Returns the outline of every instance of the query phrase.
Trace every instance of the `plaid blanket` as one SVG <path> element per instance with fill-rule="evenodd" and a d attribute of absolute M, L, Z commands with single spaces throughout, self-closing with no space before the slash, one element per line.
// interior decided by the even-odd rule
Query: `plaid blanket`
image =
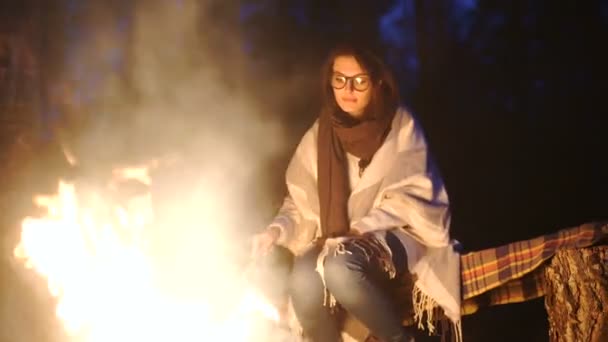
<path fill-rule="evenodd" d="M 545 295 L 544 282 L 544 273 L 547 262 L 559 249 L 580 248 L 588 247 L 604 242 L 608 242 L 608 222 L 594 222 L 571 228 L 561 230 L 554 233 L 527 240 L 515 242 L 502 246 L 469 253 L 461 256 L 462 310 L 463 315 L 471 314 L 477 311 L 480 307 L 528 301 Z M 395 297 L 399 302 L 399 306 L 404 309 L 403 325 L 414 325 L 412 306 L 412 279 L 405 273 L 399 281 L 399 288 L 395 289 Z M 345 330 L 352 336 L 366 337 L 368 333 L 366 328 L 352 319 L 345 321 Z M 435 313 L 435 319 L 440 320 L 445 318 L 439 309 Z M 368 246 L 362 244 L 358 246 L 371 250 Z M 378 257 L 374 253 L 368 252 L 369 255 Z"/>
<path fill-rule="evenodd" d="M 608 238 L 608 222 L 596 222 L 558 231 L 554 233 L 527 240 L 512 243 L 498 247 L 469 253 L 461 256 L 462 308 L 464 314 L 474 313 L 478 307 L 527 301 L 544 295 L 544 272 L 545 262 L 553 256 L 559 249 L 588 247 Z"/>

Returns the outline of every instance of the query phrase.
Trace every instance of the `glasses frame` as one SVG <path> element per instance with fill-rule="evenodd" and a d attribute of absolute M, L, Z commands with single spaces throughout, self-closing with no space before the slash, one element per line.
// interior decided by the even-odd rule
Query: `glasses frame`
<path fill-rule="evenodd" d="M 330 83 L 331 87 L 338 90 L 343 89 L 348 86 L 349 82 L 351 85 L 352 89 L 359 92 L 363 92 L 369 89 L 369 88 L 371 84 L 371 79 L 368 73 L 362 73 L 351 76 L 347 76 L 342 74 L 338 72 L 334 72 L 332 75 Z M 361 77 L 365 76 L 368 80 L 369 81 L 367 85 L 364 89 L 357 89 L 355 85 L 356 83 L 353 81 L 357 78 Z M 339 87 L 334 86 L 333 81 L 337 76 L 345 79 L 345 82 L 343 86 Z"/>

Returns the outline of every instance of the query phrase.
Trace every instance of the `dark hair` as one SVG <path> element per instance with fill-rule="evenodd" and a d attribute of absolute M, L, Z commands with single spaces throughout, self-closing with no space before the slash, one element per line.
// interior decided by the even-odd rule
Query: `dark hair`
<path fill-rule="evenodd" d="M 322 84 L 322 111 L 328 111 L 331 113 L 335 113 L 341 110 L 336 102 L 330 82 L 333 72 L 333 65 L 336 58 L 340 56 L 350 56 L 354 57 L 364 71 L 368 73 L 372 82 L 372 92 L 370 102 L 365 109 L 364 114 L 364 118 L 379 117 L 386 115 L 392 115 L 396 110 L 399 104 L 399 91 L 393 74 L 385 63 L 367 47 L 350 43 L 343 43 L 331 50 L 323 66 L 321 78 Z"/>

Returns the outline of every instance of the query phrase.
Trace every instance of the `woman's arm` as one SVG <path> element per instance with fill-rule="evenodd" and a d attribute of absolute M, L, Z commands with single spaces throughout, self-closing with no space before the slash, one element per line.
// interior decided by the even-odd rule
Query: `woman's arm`
<path fill-rule="evenodd" d="M 301 216 L 290 194 L 288 194 L 285 198 L 282 205 L 274 219 L 268 226 L 268 229 L 279 229 L 279 235 L 277 243 L 284 244 L 288 242 L 294 235 L 295 231 L 301 220 Z"/>
<path fill-rule="evenodd" d="M 379 205 L 370 210 L 368 214 L 352 224 L 353 228 L 363 233 L 402 227 L 411 235 L 425 245 L 435 247 L 447 246 L 449 242 L 449 235 L 450 213 L 447 195 L 441 182 L 433 181 L 433 177 L 427 174 L 417 174 L 406 178 L 396 186 L 384 192 Z"/>
<path fill-rule="evenodd" d="M 352 227 L 363 233 L 367 232 L 397 228 L 403 228 L 412 236 L 425 245 L 436 247 L 446 246 L 449 242 L 450 207 L 448 197 L 440 174 L 429 154 L 424 134 L 411 115 L 407 114 L 399 130 L 394 139 L 398 146 L 398 154 L 396 162 L 389 166 L 385 176 L 388 183 L 385 188 L 381 190 L 380 199 L 367 215 L 353 223 Z"/>

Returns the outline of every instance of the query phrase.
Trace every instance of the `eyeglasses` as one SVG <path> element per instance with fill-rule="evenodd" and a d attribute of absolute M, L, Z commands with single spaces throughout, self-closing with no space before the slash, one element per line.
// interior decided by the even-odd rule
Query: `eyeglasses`
<path fill-rule="evenodd" d="M 342 89 L 348 85 L 350 82 L 353 88 L 353 89 L 357 91 L 362 92 L 368 89 L 371 83 L 370 78 L 367 74 L 360 74 L 352 76 L 346 76 L 339 73 L 334 73 L 331 80 L 331 86 L 335 89 Z"/>

